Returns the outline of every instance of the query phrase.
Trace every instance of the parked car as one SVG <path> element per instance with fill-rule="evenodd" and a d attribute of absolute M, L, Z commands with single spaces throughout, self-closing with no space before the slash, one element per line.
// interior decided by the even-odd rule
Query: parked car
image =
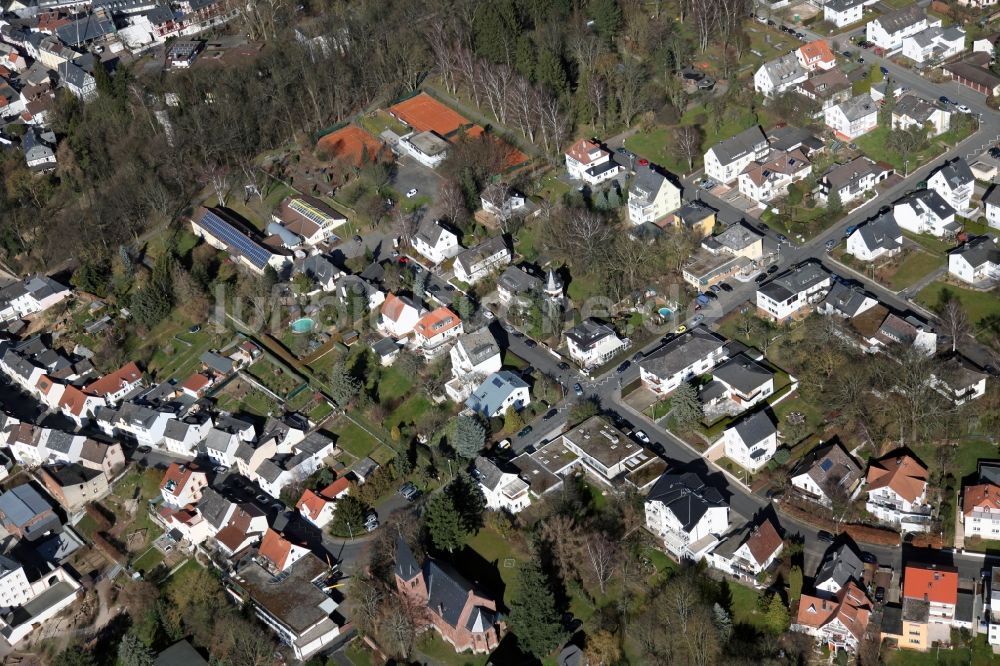
<path fill-rule="evenodd" d="M 865 60 L 863 56 L 859 56 L 857 60 L 858 63 L 860 64 L 864 64 L 865 62 Z"/>
<path fill-rule="evenodd" d="M 560 362 L 557 364 L 557 368 L 561 370 L 566 370 L 570 368 L 569 364 L 563 361 L 564 362 Z"/>
<path fill-rule="evenodd" d="M 504 450 L 510 448 L 511 444 L 510 439 L 504 439 L 499 442 L 495 447 L 499 450 Z"/>
<path fill-rule="evenodd" d="M 574 393 L 579 397 L 583 396 L 584 394 L 581 384 L 578 382 L 573 385 L 573 387 Z"/>
<path fill-rule="evenodd" d="M 882 66 L 880 66 L 880 70 L 883 76 L 884 77 L 889 75 L 889 71 L 886 67 Z"/>
<path fill-rule="evenodd" d="M 488 309 L 484 309 L 483 312 L 483 316 L 487 321 L 492 320 L 496 317 L 495 316 L 492 311 Z"/>
<path fill-rule="evenodd" d="M 716 299 L 718 298 L 717 294 L 712 291 L 709 291 L 704 293 L 705 296 L 710 299 Z"/>
<path fill-rule="evenodd" d="M 709 190 L 713 189 L 719 184 L 712 180 L 707 178 L 701 181 L 700 186 L 702 189 Z"/>
<path fill-rule="evenodd" d="M 353 239 L 355 243 L 360 244 L 363 242 L 363 238 L 359 235 L 354 235 Z"/>
<path fill-rule="evenodd" d="M 843 51 L 841 54 L 844 58 L 851 59 L 852 55 L 850 51 Z"/>
<path fill-rule="evenodd" d="M 533 431 L 533 427 L 529 425 L 520 430 L 517 434 L 517 437 L 521 438 L 526 436 Z"/>
<path fill-rule="evenodd" d="M 679 335 L 686 332 L 687 331 L 687 327 L 686 326 L 682 324 L 675 330 L 675 334 Z"/>
<path fill-rule="evenodd" d="M 836 540 L 833 534 L 829 532 L 824 530 L 820 530 L 817 535 L 817 538 L 821 541 L 832 543 Z"/>
<path fill-rule="evenodd" d="M 529 348 L 533 348 L 537 347 L 537 342 L 530 338 L 526 338 L 524 341 L 525 346 Z"/>
<path fill-rule="evenodd" d="M 874 596 L 874 600 L 878 603 L 883 603 L 885 600 L 885 593 L 886 591 L 884 587 L 878 586 L 875 591 Z"/>
<path fill-rule="evenodd" d="M 733 291 L 733 287 L 727 283 L 723 282 L 719 284 L 719 285 L 722 290 L 727 293 Z"/>
<path fill-rule="evenodd" d="M 718 293 L 721 289 L 721 287 L 717 284 L 712 284 L 710 288 L 712 292 L 714 292 Z"/>
<path fill-rule="evenodd" d="M 416 188 L 412 188 L 406 192 L 406 197 L 408 198 L 412 198 L 417 195 L 418 191 L 418 189 Z"/>
<path fill-rule="evenodd" d="M 520 374 L 524 377 L 528 377 L 534 374 L 535 369 L 529 365 L 522 369 Z"/>
<path fill-rule="evenodd" d="M 755 278 L 755 282 L 759 284 L 766 280 L 768 278 L 768 274 L 766 273 L 762 273 Z"/>
<path fill-rule="evenodd" d="M 631 362 L 627 360 L 619 365 L 616 369 L 616 373 L 621 374 L 627 371 L 631 366 Z"/>
<path fill-rule="evenodd" d="M 769 227 L 766 223 L 760 222 L 757 226 L 759 230 L 765 232 L 769 231 Z"/>
<path fill-rule="evenodd" d="M 633 433 L 634 437 L 640 442 L 644 444 L 649 444 L 650 440 L 648 436 L 642 430 L 638 430 Z"/>
<path fill-rule="evenodd" d="M 370 533 L 376 530 L 379 526 L 379 522 L 377 518 L 370 522 L 365 522 L 365 527 L 366 531 Z"/>
<path fill-rule="evenodd" d="M 836 241 L 832 239 L 831 239 L 827 241 L 826 240 L 825 247 L 828 252 L 833 250 L 834 249 L 836 245 Z"/>
<path fill-rule="evenodd" d="M 558 414 L 558 410 L 553 408 L 554 409 L 550 409 L 543 417 L 543 420 L 549 420 Z"/>
<path fill-rule="evenodd" d="M 946 96 L 943 95 L 939 97 L 939 100 L 942 104 L 949 105 L 954 103 Z"/>
<path fill-rule="evenodd" d="M 966 105 L 962 104 L 958 104 L 956 107 L 959 112 L 967 114 L 971 113 L 971 108 Z"/>

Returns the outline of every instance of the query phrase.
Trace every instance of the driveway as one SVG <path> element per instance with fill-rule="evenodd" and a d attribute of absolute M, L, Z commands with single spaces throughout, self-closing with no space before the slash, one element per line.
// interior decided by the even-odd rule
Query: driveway
<path fill-rule="evenodd" d="M 391 180 L 391 185 L 403 198 L 409 190 L 414 189 L 418 191 L 417 197 L 429 197 L 432 201 L 437 198 L 441 177 L 431 169 L 418 163 L 411 156 L 402 156 L 397 158 L 396 165 L 396 171 Z"/>

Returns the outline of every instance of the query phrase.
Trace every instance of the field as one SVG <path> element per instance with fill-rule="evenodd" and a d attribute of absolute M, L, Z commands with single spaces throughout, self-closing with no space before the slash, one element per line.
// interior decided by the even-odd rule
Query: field
<path fill-rule="evenodd" d="M 934 308 L 938 303 L 943 289 L 955 296 L 959 300 L 966 311 L 972 324 L 977 324 L 990 315 L 1000 315 L 1000 298 L 994 291 L 982 292 L 950 285 L 936 280 L 919 292 L 917 299 L 920 303 L 929 308 Z"/>
<path fill-rule="evenodd" d="M 337 436 L 337 446 L 358 459 L 367 457 L 380 443 L 358 425 L 347 419 L 340 416 L 329 429 Z"/>

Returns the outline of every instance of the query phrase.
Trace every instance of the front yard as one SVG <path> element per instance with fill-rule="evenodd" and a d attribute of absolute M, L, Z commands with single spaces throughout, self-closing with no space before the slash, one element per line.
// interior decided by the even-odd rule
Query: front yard
<path fill-rule="evenodd" d="M 995 290 L 986 292 L 962 288 L 936 280 L 920 291 L 917 297 L 918 302 L 930 309 L 937 307 L 941 300 L 942 292 L 948 292 L 959 300 L 968 315 L 970 321 L 974 326 L 991 315 L 1000 315 L 1000 299 Z"/>
<path fill-rule="evenodd" d="M 889 163 L 901 174 L 914 170 L 943 152 L 941 145 L 935 140 L 931 140 L 924 149 L 905 155 L 890 146 L 889 136 L 891 131 L 887 125 L 881 125 L 868 133 L 855 139 L 854 142 L 866 156 L 872 159 Z"/>

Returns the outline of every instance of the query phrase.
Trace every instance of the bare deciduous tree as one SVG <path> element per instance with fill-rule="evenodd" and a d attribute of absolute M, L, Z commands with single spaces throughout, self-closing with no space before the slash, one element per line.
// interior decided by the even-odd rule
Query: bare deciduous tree
<path fill-rule="evenodd" d="M 590 570 L 598 584 L 601 594 L 605 594 L 607 584 L 615 572 L 620 554 L 615 544 L 603 533 L 591 534 L 585 541 L 585 550 Z"/>
<path fill-rule="evenodd" d="M 700 154 L 702 138 L 701 131 L 696 126 L 686 125 L 675 129 L 673 133 L 674 143 L 678 151 L 687 161 L 689 165 L 689 169 L 693 169 L 693 162 L 695 157 Z"/>

